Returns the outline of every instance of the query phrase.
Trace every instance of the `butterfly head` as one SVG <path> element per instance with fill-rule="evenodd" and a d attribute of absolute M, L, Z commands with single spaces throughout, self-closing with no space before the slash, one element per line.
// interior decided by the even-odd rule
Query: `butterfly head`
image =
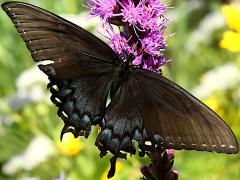
<path fill-rule="evenodd" d="M 135 58 L 135 55 L 131 53 L 129 54 L 128 55 L 126 59 L 126 61 L 129 65 Z"/>
<path fill-rule="evenodd" d="M 131 53 L 127 54 L 124 60 L 124 63 L 122 64 L 126 64 L 123 66 L 127 67 L 125 66 L 129 67 L 129 66 L 138 68 L 141 67 L 142 69 L 143 65 L 143 62 L 139 63 L 141 64 L 136 65 L 134 62 L 136 58 L 136 55 L 132 54 L 134 53 Z"/>

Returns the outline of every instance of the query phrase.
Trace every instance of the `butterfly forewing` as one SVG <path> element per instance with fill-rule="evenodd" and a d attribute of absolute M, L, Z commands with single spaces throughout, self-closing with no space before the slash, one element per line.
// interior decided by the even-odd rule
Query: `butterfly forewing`
<path fill-rule="evenodd" d="M 17 2 L 13 3 L 9 2 L 2 5 L 3 8 L 11 19 L 24 41 L 32 56 L 35 61 L 40 61 L 49 60 L 54 62 L 46 66 L 39 66 L 46 73 L 52 73 L 56 77 L 62 79 L 72 78 L 95 73 L 108 72 L 114 62 L 118 61 L 118 57 L 110 47 L 96 37 L 80 27 L 60 17 L 38 7 L 29 4 Z"/>
<path fill-rule="evenodd" d="M 166 148 L 185 149 L 193 149 L 207 151 L 212 151 L 228 153 L 234 153 L 238 152 L 238 143 L 232 131 L 220 117 L 205 105 L 182 88 L 162 76 L 146 71 L 136 71 L 135 78 L 144 83 L 139 84 L 139 89 L 143 89 L 146 87 L 150 87 L 141 94 L 149 98 L 149 102 L 153 104 L 153 108 L 149 108 L 147 113 L 141 103 L 138 103 L 140 111 L 142 112 L 144 126 L 151 135 L 158 134 L 163 138 L 163 143 Z M 159 120 L 158 123 L 149 123 L 150 118 L 151 119 Z M 139 94 L 134 97 L 138 98 Z"/>

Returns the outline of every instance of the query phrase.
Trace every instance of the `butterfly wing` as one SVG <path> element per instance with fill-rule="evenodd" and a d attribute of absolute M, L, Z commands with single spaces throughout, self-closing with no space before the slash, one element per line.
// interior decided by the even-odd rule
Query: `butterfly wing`
<path fill-rule="evenodd" d="M 37 62 L 48 60 L 52 61 L 52 64 L 44 65 L 40 65 L 40 69 L 44 71 L 48 75 L 52 74 L 59 79 L 69 79 L 75 77 L 89 74 L 106 72 L 112 67 L 112 63 L 116 61 L 118 57 L 110 47 L 102 41 L 90 33 L 78 26 L 60 17 L 40 8 L 29 4 L 18 2 L 9 2 L 2 4 L 2 7 L 7 14 L 11 19 L 21 36 L 30 52 L 33 59 Z"/>
<path fill-rule="evenodd" d="M 96 37 L 80 27 L 60 17 L 40 8 L 29 4 L 17 2 L 8 2 L 1 5 L 11 19 L 26 45 L 34 61 L 39 62 L 51 60 L 51 64 L 40 64 L 39 68 L 49 76 L 50 83 L 48 86 L 52 94 L 51 100 L 59 107 L 58 115 L 64 120 L 65 124 L 62 133 L 70 131 L 74 133 L 75 136 L 82 135 L 88 136 L 92 124 L 100 123 L 103 116 L 108 92 L 111 84 L 114 71 L 113 65 L 119 59 L 110 47 Z"/>
<path fill-rule="evenodd" d="M 205 105 L 182 88 L 160 75 L 144 70 L 132 70 L 126 82 L 120 86 L 107 109 L 105 117 L 106 124 L 98 139 L 99 143 L 100 149 L 108 149 L 115 154 L 119 154 L 123 151 L 134 153 L 135 149 L 132 140 L 138 141 L 140 147 L 143 151 L 156 145 L 168 149 L 172 148 L 178 150 L 183 149 L 205 151 L 212 151 L 224 153 L 237 153 L 239 147 L 236 139 L 232 131 L 220 117 Z"/>

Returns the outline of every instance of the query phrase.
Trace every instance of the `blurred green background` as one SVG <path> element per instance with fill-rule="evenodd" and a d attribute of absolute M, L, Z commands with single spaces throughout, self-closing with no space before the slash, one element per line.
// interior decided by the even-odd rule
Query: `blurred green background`
<path fill-rule="evenodd" d="M 103 159 L 99 158 L 99 152 L 94 144 L 97 131 L 95 128 L 88 140 L 81 138 L 74 140 L 70 135 L 65 137 L 61 144 L 59 138 L 63 122 L 56 115 L 57 108 L 49 101 L 49 93 L 46 87 L 47 77 L 37 69 L 32 60 L 29 53 L 6 14 L 0 9 L 0 140 L 0 179 L 59 179 L 63 176 L 67 179 L 75 180 L 90 179 L 106 179 L 106 174 L 109 167 L 109 156 Z M 211 0 L 212 1 L 184 0 L 180 1 L 172 0 L 169 5 L 174 8 L 169 9 L 167 16 L 172 19 L 168 26 L 167 33 L 177 33 L 169 39 L 166 55 L 171 61 L 164 69 L 164 75 L 180 85 L 202 100 L 220 115 L 232 129 L 240 142 L 240 53 L 220 48 L 219 44 L 225 31 L 229 30 L 221 9 L 223 1 Z M 240 155 L 230 155 L 191 151 L 176 151 L 174 169 L 179 170 L 179 179 L 229 179 L 234 180 L 240 179 Z M 86 9 L 83 8 L 81 0 L 30 0 L 25 1 L 44 8 L 71 20 L 86 28 L 90 31 L 96 33 L 96 28 L 100 27 L 97 20 L 86 21 Z M 133 157 L 129 161 L 119 160 L 117 164 L 117 172 L 114 179 L 126 179 L 133 180 L 142 178 L 139 169 L 142 165 L 149 163 L 149 159 Z M 0 0 L 1 4 L 5 1 Z"/>

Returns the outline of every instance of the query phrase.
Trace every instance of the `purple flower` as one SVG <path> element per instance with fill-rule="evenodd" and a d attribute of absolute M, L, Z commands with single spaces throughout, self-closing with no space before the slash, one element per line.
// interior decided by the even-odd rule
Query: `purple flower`
<path fill-rule="evenodd" d="M 172 149 L 168 149 L 166 150 L 165 151 L 165 152 L 167 156 L 169 162 L 173 160 L 174 158 L 174 150 Z"/>
<path fill-rule="evenodd" d="M 141 39 L 141 42 L 143 50 L 147 53 L 153 55 L 158 55 L 162 49 L 163 50 L 164 50 L 166 45 L 164 36 L 163 35 L 163 31 L 154 31 L 147 34 L 147 36 L 145 38 Z"/>
<path fill-rule="evenodd" d="M 61 171 L 60 177 L 58 178 L 53 178 L 53 180 L 64 180 L 65 179 L 65 175 L 64 171 Z"/>
<path fill-rule="evenodd" d="M 148 7 L 152 9 L 152 11 L 154 11 L 155 16 L 161 16 L 159 17 L 163 16 L 163 15 L 167 9 L 168 8 L 168 4 L 162 3 L 161 4 L 160 0 L 147 0 L 147 3 Z"/>
<path fill-rule="evenodd" d="M 144 64 L 143 68 L 150 70 L 154 72 L 158 72 L 160 71 L 160 67 L 166 63 L 166 60 L 164 56 L 163 55 L 161 56 L 150 56 L 144 60 Z"/>
<path fill-rule="evenodd" d="M 147 30 L 152 28 L 156 26 L 157 26 L 158 20 L 155 15 L 154 12 L 153 10 L 152 12 L 152 8 L 149 8 L 145 6 L 146 7 L 144 7 L 140 10 L 142 11 L 141 14 L 141 19 L 139 19 L 139 24 L 140 24 L 142 28 Z"/>
<path fill-rule="evenodd" d="M 106 30 L 109 36 L 107 36 L 109 40 L 109 44 L 112 49 L 119 54 L 119 55 L 123 53 L 127 53 L 128 54 L 133 53 L 132 48 L 129 46 L 128 41 L 124 36 L 119 34 L 115 33 L 113 29 L 108 29 Z"/>
<path fill-rule="evenodd" d="M 130 26 L 135 25 L 136 25 L 139 20 L 141 15 L 140 12 L 141 14 L 141 8 L 143 8 L 139 5 L 141 5 L 139 1 L 139 3 L 136 7 L 134 3 L 135 2 L 128 1 L 128 3 L 124 3 L 124 6 L 121 2 L 122 8 L 122 13 L 119 15 L 122 15 L 123 19 L 121 20 L 124 22 L 128 22 Z"/>
<path fill-rule="evenodd" d="M 116 0 L 88 0 L 87 3 L 87 7 L 91 8 L 90 9 L 90 14 L 95 16 L 99 16 L 105 20 L 103 21 L 106 21 L 113 16 L 114 12 L 117 8 L 117 4 Z"/>
<path fill-rule="evenodd" d="M 179 172 L 176 170 L 173 170 L 169 171 L 168 175 L 170 180 L 177 180 L 179 175 Z"/>
<path fill-rule="evenodd" d="M 164 34 L 168 20 L 164 15 L 169 5 L 160 2 L 160 0 L 87 0 L 88 7 L 90 8 L 90 14 L 94 16 L 100 16 L 104 20 L 104 24 L 108 24 L 108 26 L 103 25 L 105 31 L 108 35 L 109 43 L 110 47 L 118 54 L 121 60 L 125 61 L 127 56 L 133 53 L 135 57 L 131 63 L 131 64 L 142 68 L 148 69 L 155 72 L 159 72 L 161 66 L 167 62 L 162 52 L 165 50 L 166 45 L 166 40 L 168 36 L 164 36 Z M 119 26 L 119 34 L 113 31 L 112 25 Z"/>
<path fill-rule="evenodd" d="M 137 65 L 137 66 L 141 64 L 142 63 L 142 59 L 143 59 L 142 55 L 137 55 L 136 51 L 135 53 L 133 53 L 135 56 L 134 60 L 132 62 L 133 65 Z"/>
<path fill-rule="evenodd" d="M 143 172 L 144 178 L 146 180 L 161 180 L 165 179 L 172 180 L 177 180 L 178 178 L 178 171 L 172 169 L 174 158 L 174 151 L 170 149 L 168 149 L 164 151 L 155 149 L 155 150 L 149 152 L 148 154 L 150 157 L 152 161 L 152 162 L 150 165 L 142 167 L 141 170 L 142 174 Z"/>
<path fill-rule="evenodd" d="M 167 4 L 162 3 L 161 4 L 159 0 L 148 0 L 145 4 L 145 5 L 142 9 L 141 15 L 141 19 L 139 21 L 143 29 L 158 29 L 161 25 L 161 21 L 165 21 L 165 17 L 164 19 L 163 14 L 167 9 Z"/>

